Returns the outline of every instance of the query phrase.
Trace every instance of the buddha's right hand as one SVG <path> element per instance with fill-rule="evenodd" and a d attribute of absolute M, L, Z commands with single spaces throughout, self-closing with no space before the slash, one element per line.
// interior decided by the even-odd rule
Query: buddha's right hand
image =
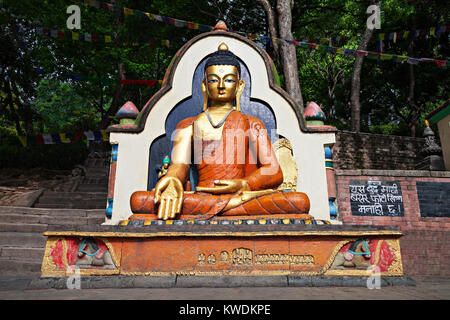
<path fill-rule="evenodd" d="M 158 219 L 166 220 L 175 218 L 176 214 L 181 212 L 182 205 L 184 192 L 183 186 L 180 180 L 175 177 L 165 176 L 158 182 L 155 188 L 155 205 L 159 203 L 158 214 Z"/>

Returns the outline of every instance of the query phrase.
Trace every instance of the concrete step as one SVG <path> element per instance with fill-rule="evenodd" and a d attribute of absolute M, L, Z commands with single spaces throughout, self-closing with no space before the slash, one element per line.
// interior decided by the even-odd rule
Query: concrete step
<path fill-rule="evenodd" d="M 40 274 L 41 270 L 41 262 L 37 262 L 20 260 L 13 260 L 0 258 L 0 271 L 2 275 L 7 275 L 36 274 Z"/>
<path fill-rule="evenodd" d="M 97 167 L 104 167 L 109 165 L 110 159 L 108 158 L 88 158 L 86 162 L 86 167 L 90 168 Z"/>
<path fill-rule="evenodd" d="M 0 232 L 16 232 L 37 233 L 41 233 L 46 231 L 48 226 L 47 224 L 41 224 L 19 223 L 0 223 Z"/>
<path fill-rule="evenodd" d="M 34 208 L 41 208 L 56 209 L 60 208 L 77 209 L 106 209 L 106 202 L 104 201 L 101 203 L 91 203 L 87 202 L 71 203 L 39 203 L 35 204 Z"/>
<path fill-rule="evenodd" d="M 108 185 L 109 177 L 107 176 L 96 177 L 90 176 L 86 176 L 81 184 L 81 185 L 88 184 L 95 184 Z"/>
<path fill-rule="evenodd" d="M 97 217 L 102 215 L 105 211 L 98 209 L 68 209 L 62 208 L 58 209 L 42 208 L 16 207 L 0 206 L 0 222 L 2 217 L 6 215 L 14 215 L 35 216 L 49 216 L 86 217 Z"/>
<path fill-rule="evenodd" d="M 0 223 L 7 224 L 42 224 L 46 225 L 51 224 L 60 224 L 67 225 L 65 224 L 76 225 L 84 225 L 101 224 L 104 220 L 104 209 L 102 215 L 97 214 L 90 216 L 82 216 L 56 215 L 52 216 L 38 215 L 32 215 L 10 214 L 0 214 Z"/>
<path fill-rule="evenodd" d="M 73 199 L 69 197 L 49 197 L 43 196 L 45 197 L 40 198 L 37 204 L 65 204 L 70 205 L 71 208 L 76 208 L 77 205 L 89 204 L 92 205 L 100 205 L 104 207 L 106 207 L 106 197 L 96 198 L 77 199 Z M 63 208 L 66 206 L 59 206 Z"/>
<path fill-rule="evenodd" d="M 89 199 L 106 199 L 107 197 L 107 192 L 76 192 L 78 191 L 73 192 L 69 192 L 49 191 L 45 191 L 41 197 L 54 198 L 68 198 L 80 200 Z"/>
<path fill-rule="evenodd" d="M 13 232 L 12 232 L 2 232 L 0 235 L 0 247 L 14 247 L 37 248 L 44 248 L 46 241 L 47 237 L 44 236 L 38 233 Z"/>
<path fill-rule="evenodd" d="M 104 210 L 98 209 L 69 209 L 61 208 L 57 209 L 43 208 L 22 207 L 6 206 L 0 206 L 0 221 L 2 221 L 2 217 L 6 215 L 15 215 L 36 216 L 67 216 L 72 217 L 76 216 L 83 217 L 99 217 L 104 215 Z M 2 222 L 7 222 L 6 220 Z"/>
<path fill-rule="evenodd" d="M 0 247 L 0 259 L 20 260 L 40 263 L 42 261 L 45 249 L 45 247 L 39 248 L 35 248 L 13 247 Z"/>
<path fill-rule="evenodd" d="M 108 185 L 106 184 L 101 184 L 94 183 L 90 184 L 80 184 L 77 189 L 76 191 L 81 192 L 107 192 L 108 190 Z"/>
<path fill-rule="evenodd" d="M 109 176 L 109 164 L 108 166 L 102 167 L 86 168 L 86 177 L 100 177 Z"/>

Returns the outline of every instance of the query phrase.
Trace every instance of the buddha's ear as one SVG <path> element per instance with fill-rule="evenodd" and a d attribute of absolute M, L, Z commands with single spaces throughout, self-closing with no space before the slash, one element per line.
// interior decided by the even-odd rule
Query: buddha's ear
<path fill-rule="evenodd" d="M 242 79 L 240 79 L 238 85 L 236 96 L 236 102 L 235 107 L 236 111 L 240 111 L 240 100 L 241 96 L 244 91 L 245 87 L 245 81 Z"/>
<path fill-rule="evenodd" d="M 201 90 L 203 94 L 204 98 L 203 103 L 203 111 L 205 111 L 207 109 L 208 105 L 208 97 L 207 90 L 206 86 L 205 79 L 201 82 Z"/>

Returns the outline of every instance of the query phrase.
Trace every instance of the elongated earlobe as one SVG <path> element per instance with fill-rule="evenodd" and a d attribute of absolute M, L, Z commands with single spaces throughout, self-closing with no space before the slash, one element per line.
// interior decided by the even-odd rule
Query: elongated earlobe
<path fill-rule="evenodd" d="M 236 96 L 235 107 L 236 111 L 239 111 L 240 113 L 240 99 L 243 92 L 245 88 L 245 81 L 242 79 L 239 80 L 239 85 L 238 90 Z"/>
<path fill-rule="evenodd" d="M 205 111 L 208 107 L 208 96 L 205 81 L 204 79 L 201 83 L 201 90 L 203 94 L 204 98 L 203 103 L 203 111 Z"/>

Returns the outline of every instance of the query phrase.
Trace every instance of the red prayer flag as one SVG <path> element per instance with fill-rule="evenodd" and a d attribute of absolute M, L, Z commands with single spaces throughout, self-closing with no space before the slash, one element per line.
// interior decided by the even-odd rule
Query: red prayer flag
<path fill-rule="evenodd" d="M 44 144 L 44 141 L 42 135 L 37 135 L 36 138 L 36 143 L 39 144 Z"/>

